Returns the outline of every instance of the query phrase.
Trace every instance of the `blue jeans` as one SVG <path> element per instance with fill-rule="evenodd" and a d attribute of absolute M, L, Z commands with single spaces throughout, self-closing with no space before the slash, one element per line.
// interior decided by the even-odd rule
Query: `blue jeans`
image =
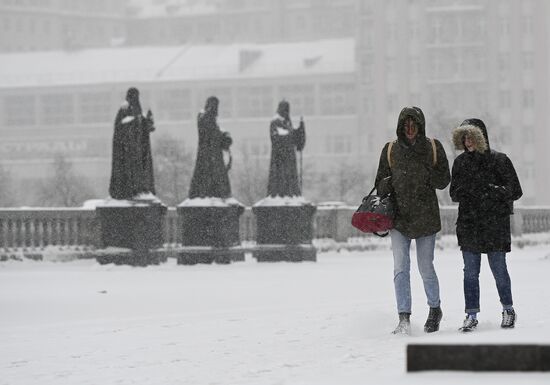
<path fill-rule="evenodd" d="M 398 313 L 411 313 L 411 297 L 410 274 L 410 251 L 411 239 L 394 229 L 390 231 L 392 248 L 394 259 L 394 282 Z M 431 307 L 439 307 L 440 303 L 439 282 L 433 264 L 436 233 L 428 236 L 416 238 L 417 263 L 423 282 L 428 304 Z"/>
<path fill-rule="evenodd" d="M 480 311 L 479 296 L 480 298 L 479 279 L 481 260 L 481 253 L 465 251 L 463 251 L 464 269 L 464 286 L 465 308 L 465 313 L 476 313 Z M 511 309 L 513 305 L 511 289 L 511 282 L 506 263 L 506 252 L 488 252 L 488 258 L 489 264 L 496 283 L 497 288 L 501 303 L 504 309 Z"/>

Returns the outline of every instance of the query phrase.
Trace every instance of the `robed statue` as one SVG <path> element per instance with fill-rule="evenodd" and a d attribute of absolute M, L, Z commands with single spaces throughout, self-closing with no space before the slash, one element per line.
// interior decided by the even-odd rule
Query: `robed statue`
<path fill-rule="evenodd" d="M 118 200 L 132 199 L 143 193 L 150 193 L 155 194 L 151 149 L 150 134 L 155 128 L 152 113 L 149 109 L 147 115 L 143 115 L 139 97 L 139 92 L 137 88 L 130 88 L 127 92 L 126 99 L 118 111 L 115 119 L 112 152 L 112 170 L 109 191 L 111 197 Z"/>
<path fill-rule="evenodd" d="M 227 198 L 231 196 L 231 191 L 228 173 L 231 166 L 231 157 L 229 150 L 232 140 L 228 132 L 222 131 L 219 126 L 217 121 L 219 102 L 218 97 L 212 96 L 206 100 L 205 108 L 199 112 L 197 120 L 198 134 L 198 147 L 195 167 L 191 183 L 189 195 L 189 199 L 210 197 Z M 224 151 L 229 152 L 229 160 L 226 166 L 224 159 Z"/>
<path fill-rule="evenodd" d="M 287 101 L 283 100 L 278 105 L 277 113 L 270 123 L 271 153 L 268 186 L 268 196 L 301 196 L 301 182 L 298 177 L 296 151 L 301 152 L 305 145 L 305 126 L 302 118 L 298 128 L 293 127 L 290 117 L 290 105 Z"/>

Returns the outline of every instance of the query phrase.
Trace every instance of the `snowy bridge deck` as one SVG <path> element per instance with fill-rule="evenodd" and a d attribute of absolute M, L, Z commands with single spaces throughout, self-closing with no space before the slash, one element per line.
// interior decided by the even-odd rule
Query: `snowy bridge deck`
<path fill-rule="evenodd" d="M 0 210 L 0 248 L 29 248 L 49 246 L 86 246 L 95 247 L 100 245 L 98 226 L 94 209 L 72 208 L 25 208 L 19 209 L 5 208 Z M 371 235 L 361 233 L 353 228 L 350 224 L 352 214 L 356 208 L 343 206 L 333 207 L 319 207 L 315 217 L 314 238 L 328 238 L 340 242 L 346 242 L 349 238 L 360 237 L 370 237 Z M 550 231 L 550 207 L 517 207 L 512 218 L 512 230 L 514 235 L 520 235 L 526 233 L 541 233 Z M 256 231 L 255 218 L 250 208 L 247 208 L 241 218 L 240 223 L 241 241 L 255 241 Z M 180 244 L 181 240 L 177 227 L 177 214 L 175 208 L 169 208 L 165 226 L 165 238 L 167 244 Z M 441 208 L 442 228 L 442 234 L 454 234 L 457 211 L 456 207 L 448 206 Z"/>

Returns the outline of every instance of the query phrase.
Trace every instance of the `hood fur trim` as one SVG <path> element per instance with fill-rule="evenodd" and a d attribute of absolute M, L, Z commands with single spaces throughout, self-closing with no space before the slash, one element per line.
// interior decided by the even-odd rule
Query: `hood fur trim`
<path fill-rule="evenodd" d="M 460 126 L 454 129 L 452 135 L 453 144 L 457 150 L 467 151 L 463 143 L 463 137 L 467 134 L 471 137 L 474 143 L 476 152 L 483 153 L 488 149 L 487 143 L 483 134 L 480 128 L 476 126 L 472 125 L 463 125 L 465 126 Z"/>

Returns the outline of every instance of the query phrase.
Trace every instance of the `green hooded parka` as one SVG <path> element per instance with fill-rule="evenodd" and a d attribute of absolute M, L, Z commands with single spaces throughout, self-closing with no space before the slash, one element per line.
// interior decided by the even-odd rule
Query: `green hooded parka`
<path fill-rule="evenodd" d="M 407 237 L 413 239 L 434 234 L 441 230 L 441 223 L 436 189 L 443 189 L 450 183 L 450 175 L 449 166 L 445 151 L 441 143 L 435 139 L 437 159 L 434 166 L 432 144 L 425 134 L 425 119 L 422 110 L 417 107 L 404 107 L 399 115 L 396 133 L 398 138 L 394 143 L 391 150 L 391 168 L 389 163 L 387 154 L 389 143 L 385 144 L 380 157 L 376 180 L 378 194 L 392 193 L 396 204 L 396 215 L 394 219 L 394 228 Z M 418 129 L 418 133 L 415 141 L 412 145 L 406 137 L 404 125 L 407 118 L 412 118 Z"/>

